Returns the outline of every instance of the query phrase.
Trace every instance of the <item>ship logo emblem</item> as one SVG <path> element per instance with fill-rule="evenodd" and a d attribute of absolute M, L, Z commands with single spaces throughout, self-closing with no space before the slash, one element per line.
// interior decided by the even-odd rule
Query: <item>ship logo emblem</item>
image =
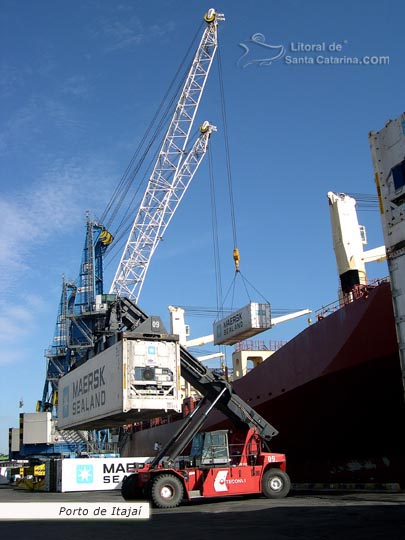
<path fill-rule="evenodd" d="M 93 483 L 94 476 L 93 465 L 78 465 L 76 468 L 76 482 L 79 484 L 88 484 Z"/>
<path fill-rule="evenodd" d="M 264 35 L 260 33 L 254 33 L 250 39 L 238 44 L 244 49 L 244 52 L 237 62 L 237 66 L 244 69 L 250 65 L 255 65 L 260 67 L 265 66 L 270 66 L 273 62 L 282 58 L 285 54 L 286 50 L 283 45 L 273 45 L 266 43 L 266 39 Z"/>

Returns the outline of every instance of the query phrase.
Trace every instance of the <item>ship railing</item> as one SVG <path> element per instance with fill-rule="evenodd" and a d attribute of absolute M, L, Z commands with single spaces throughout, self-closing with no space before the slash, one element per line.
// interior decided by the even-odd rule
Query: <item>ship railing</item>
<path fill-rule="evenodd" d="M 340 298 L 322 307 L 315 311 L 315 316 L 318 321 L 335 312 L 344 307 L 344 306 L 362 298 L 367 298 L 369 291 L 376 287 L 385 282 L 389 282 L 389 276 L 384 278 L 380 278 L 369 281 L 366 285 L 358 285 L 354 287 L 352 292 L 348 294 L 342 294 Z"/>
<path fill-rule="evenodd" d="M 270 340 L 267 342 L 263 340 L 247 340 L 235 344 L 234 348 L 234 352 L 249 351 L 275 351 L 279 349 L 284 346 L 287 342 L 287 340 Z"/>

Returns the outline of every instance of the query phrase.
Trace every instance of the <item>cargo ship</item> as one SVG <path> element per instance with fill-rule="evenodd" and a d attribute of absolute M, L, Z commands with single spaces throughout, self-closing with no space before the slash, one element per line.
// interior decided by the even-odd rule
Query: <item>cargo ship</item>
<path fill-rule="evenodd" d="M 398 483 L 405 489 L 405 402 L 404 398 L 405 348 L 405 304 L 402 293 L 405 288 L 405 222 L 402 216 L 402 205 L 405 195 L 405 113 L 378 132 L 371 132 L 369 136 L 384 236 L 384 246 L 366 252 L 354 208 L 355 200 L 342 194 L 328 193 L 335 251 L 341 286 L 341 300 L 317 313 L 317 320 L 247 373 L 242 367 L 242 377 L 232 383 L 239 396 L 277 428 L 280 434 L 272 440 L 272 450 L 287 454 L 289 473 L 294 482 L 320 483 L 325 482 Z M 144 423 L 136 424 L 123 440 L 122 455 L 150 455 L 156 443 L 163 443 L 173 434 L 181 420 L 174 418 L 161 425 L 155 420 L 147 430 Z M 364 263 L 381 258 L 382 253 L 387 260 L 390 277 L 371 283 L 367 282 Z M 205 430 L 233 428 L 219 412 L 213 412 L 204 426 Z M 188 414 L 193 407 L 192 400 L 187 401 L 184 414 Z M 252 351 L 252 358 L 260 353 Z"/>
<path fill-rule="evenodd" d="M 279 435 L 272 440 L 272 451 L 287 453 L 289 472 L 294 482 L 399 482 L 405 485 L 405 407 L 389 279 L 375 284 L 363 287 L 360 294 L 353 301 L 319 316 L 318 320 L 276 351 L 267 359 L 234 383 L 234 387 L 238 394 L 279 430 Z M 128 435 L 121 455 L 153 455 L 156 443 L 164 444 L 175 431 L 182 419 L 170 421 L 147 429 L 139 422 Z M 203 429 L 233 428 L 221 413 L 213 412 Z M 193 408 L 189 399 L 187 412 Z"/>

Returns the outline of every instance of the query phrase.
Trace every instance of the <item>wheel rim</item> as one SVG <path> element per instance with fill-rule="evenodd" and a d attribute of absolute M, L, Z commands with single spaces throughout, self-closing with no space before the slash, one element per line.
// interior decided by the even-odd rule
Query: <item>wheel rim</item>
<path fill-rule="evenodd" d="M 168 499 L 172 498 L 173 494 L 173 489 L 168 485 L 166 485 L 162 487 L 160 493 L 162 498 L 167 499 Z"/>
<path fill-rule="evenodd" d="M 269 483 L 270 487 L 273 491 L 280 491 L 283 487 L 283 483 L 281 478 L 279 477 L 272 477 Z"/>

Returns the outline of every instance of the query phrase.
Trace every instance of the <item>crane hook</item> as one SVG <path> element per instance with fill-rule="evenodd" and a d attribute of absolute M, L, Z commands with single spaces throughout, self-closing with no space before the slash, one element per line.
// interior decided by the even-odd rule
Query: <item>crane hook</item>
<path fill-rule="evenodd" d="M 239 251 L 237 247 L 235 247 L 233 251 L 233 257 L 235 265 L 236 272 L 239 272 L 240 256 Z"/>

